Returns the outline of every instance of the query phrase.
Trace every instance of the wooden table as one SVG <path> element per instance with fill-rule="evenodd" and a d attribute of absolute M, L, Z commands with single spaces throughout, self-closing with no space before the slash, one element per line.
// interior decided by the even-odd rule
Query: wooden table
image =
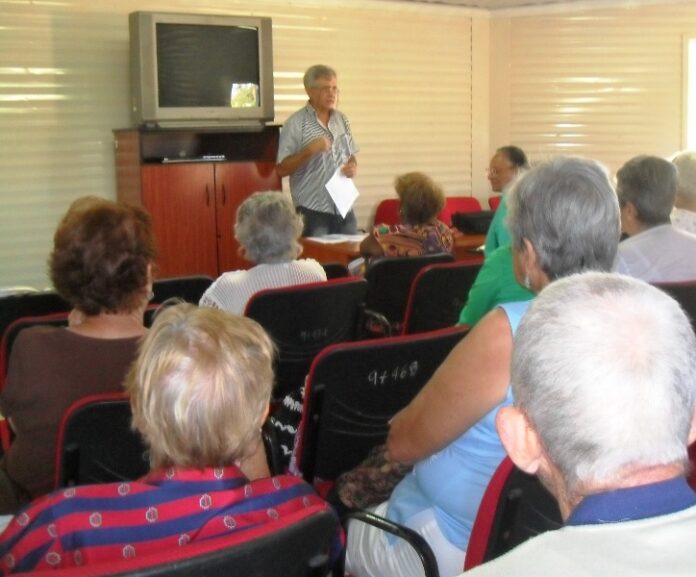
<path fill-rule="evenodd" d="M 308 238 L 302 238 L 303 252 L 301 257 L 314 259 L 321 263 L 337 262 L 346 265 L 359 256 L 359 242 L 324 243 Z M 485 234 L 468 234 L 458 233 L 455 238 L 454 251 L 456 261 L 465 261 L 473 263 L 483 263 L 483 253 L 475 250 L 485 242 Z"/>

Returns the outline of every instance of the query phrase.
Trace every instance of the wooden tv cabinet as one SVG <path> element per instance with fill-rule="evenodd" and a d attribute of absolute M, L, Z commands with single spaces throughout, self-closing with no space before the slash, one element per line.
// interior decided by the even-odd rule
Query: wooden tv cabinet
<path fill-rule="evenodd" d="M 231 129 L 122 129 L 114 130 L 116 163 L 117 195 L 119 200 L 144 207 L 151 215 L 159 252 L 157 276 L 161 278 L 197 274 L 203 274 L 215 277 L 226 271 L 250 267 L 250 263 L 239 256 L 233 229 L 236 211 L 243 200 L 256 191 L 281 189 L 281 180 L 275 169 L 275 164 L 280 127 L 274 125 L 251 131 Z"/>

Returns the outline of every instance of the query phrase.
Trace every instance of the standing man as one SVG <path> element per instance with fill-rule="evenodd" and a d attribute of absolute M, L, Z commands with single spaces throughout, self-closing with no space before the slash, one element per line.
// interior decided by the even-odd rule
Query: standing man
<path fill-rule="evenodd" d="M 493 192 L 502 194 L 500 204 L 497 209 L 488 231 L 485 242 L 485 256 L 488 257 L 496 248 L 511 244 L 510 235 L 505 224 L 505 219 L 507 212 L 506 193 L 512 183 L 522 171 L 529 169 L 529 163 L 526 155 L 520 147 L 510 145 L 498 148 L 489 165 L 488 178 Z"/>
<path fill-rule="evenodd" d="M 277 170 L 280 177 L 289 176 L 293 201 L 298 212 L 303 215 L 305 224 L 303 236 L 318 236 L 335 233 L 352 234 L 356 232 L 356 218 L 352 209 L 342 218 L 325 186 L 339 167 L 345 176 L 353 179 L 357 169 L 355 154 L 358 150 L 353 138 L 349 122 L 346 116 L 336 109 L 339 92 L 336 72 L 326 65 L 314 65 L 305 72 L 303 83 L 309 99 L 306 105 L 288 118 L 281 132 L 277 161 Z"/>

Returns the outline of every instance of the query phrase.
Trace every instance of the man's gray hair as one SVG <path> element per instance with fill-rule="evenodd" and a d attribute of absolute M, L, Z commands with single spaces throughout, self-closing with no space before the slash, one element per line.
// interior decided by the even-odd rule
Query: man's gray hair
<path fill-rule="evenodd" d="M 297 258 L 302 249 L 297 240 L 302 233 L 303 221 L 301 216 L 297 214 L 289 194 L 277 191 L 255 192 L 243 202 L 237 210 L 234 235 L 245 250 L 247 258 L 257 264 L 289 262 Z"/>
<path fill-rule="evenodd" d="M 586 270 L 610 271 L 613 265 L 620 236 L 620 213 L 616 196 L 605 169 L 595 161 L 572 157 L 558 157 L 535 166 L 523 175 L 509 193 L 507 223 L 512 237 L 513 249 L 524 250 L 524 239 L 529 240 L 537 253 L 540 267 L 551 280 Z"/>
<path fill-rule="evenodd" d="M 303 79 L 305 90 L 316 86 L 317 80 L 321 78 L 335 78 L 337 75 L 334 69 L 328 66 L 320 64 L 312 66 L 306 70 Z"/>
<path fill-rule="evenodd" d="M 685 199 L 692 201 L 696 201 L 696 151 L 684 151 L 676 156 L 671 162 L 678 168 L 678 194 Z"/>
<path fill-rule="evenodd" d="M 670 215 L 676 198 L 678 179 L 678 173 L 675 165 L 660 157 L 643 155 L 633 158 L 624 164 L 617 173 L 617 191 L 621 205 L 631 202 L 636 209 L 638 218 L 640 222 L 651 227 L 670 222 Z"/>
<path fill-rule="evenodd" d="M 540 293 L 521 322 L 514 339 L 511 376 L 514 401 L 524 411 L 540 437 L 550 460 L 559 468 L 570 495 L 581 495 L 583 489 L 618 481 L 623 474 L 654 466 L 686 463 L 688 436 L 693 415 L 696 387 L 696 339 L 689 320 L 678 304 L 664 292 L 642 281 L 616 274 L 590 272 L 571 276 L 552 283 Z"/>

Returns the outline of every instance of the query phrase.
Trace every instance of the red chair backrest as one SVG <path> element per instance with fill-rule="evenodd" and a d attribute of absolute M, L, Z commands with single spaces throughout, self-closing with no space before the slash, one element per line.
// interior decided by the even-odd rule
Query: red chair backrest
<path fill-rule="evenodd" d="M 492 196 L 488 198 L 488 204 L 490 209 L 494 211 L 497 210 L 498 206 L 499 206 L 501 201 L 501 196 L 499 195 L 495 195 L 497 196 Z"/>
<path fill-rule="evenodd" d="M 479 201 L 474 197 L 454 196 L 456 197 L 447 197 L 445 200 L 445 206 L 437 218 L 449 226 L 452 226 L 452 215 L 456 213 L 460 213 L 477 212 L 481 211 L 481 206 Z"/>
<path fill-rule="evenodd" d="M 472 528 L 467 549 L 464 569 L 468 570 L 483 563 L 495 517 L 496 511 L 503 487 L 515 464 L 507 456 L 501 463 L 495 472 L 488 485 L 481 502 Z"/>
<path fill-rule="evenodd" d="M 377 206 L 373 223 L 375 225 L 380 224 L 395 225 L 401 222 L 399 211 L 400 211 L 400 203 L 399 199 L 390 198 L 382 200 Z"/>

